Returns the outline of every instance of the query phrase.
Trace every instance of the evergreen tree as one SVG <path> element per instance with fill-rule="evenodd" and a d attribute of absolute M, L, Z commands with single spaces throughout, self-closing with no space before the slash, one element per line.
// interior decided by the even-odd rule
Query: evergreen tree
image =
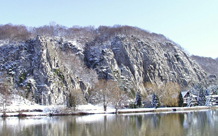
<path fill-rule="evenodd" d="M 210 96 L 209 95 L 206 99 L 205 106 L 212 106 L 212 104 L 211 100 L 212 100 Z"/>
<path fill-rule="evenodd" d="M 141 95 L 139 91 L 136 93 L 135 105 L 139 107 L 141 107 L 142 104 L 141 99 Z"/>
<path fill-rule="evenodd" d="M 200 89 L 198 98 L 197 99 L 199 107 L 200 106 L 204 106 L 206 101 L 205 94 L 203 93 L 203 89 Z"/>
<path fill-rule="evenodd" d="M 160 107 L 160 102 L 158 97 L 155 93 L 152 95 L 152 99 L 151 106 L 156 108 L 159 107 Z"/>
<path fill-rule="evenodd" d="M 70 93 L 68 97 L 68 106 L 69 108 L 73 107 L 75 112 L 76 104 L 76 97 Z"/>
<path fill-rule="evenodd" d="M 210 90 L 208 88 L 205 93 L 205 96 L 209 96 L 210 94 Z"/>
<path fill-rule="evenodd" d="M 178 98 L 178 105 L 179 107 L 183 107 L 183 101 L 184 103 L 183 97 L 181 92 L 180 91 Z"/>

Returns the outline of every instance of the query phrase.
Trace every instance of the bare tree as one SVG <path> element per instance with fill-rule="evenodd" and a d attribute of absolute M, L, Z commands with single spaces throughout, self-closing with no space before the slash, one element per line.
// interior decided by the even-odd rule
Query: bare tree
<path fill-rule="evenodd" d="M 179 101 L 179 97 L 178 97 L 180 93 L 180 87 L 178 83 L 170 82 L 166 83 L 162 88 L 161 86 L 162 90 L 162 94 L 160 98 L 161 102 L 162 102 L 167 106 L 171 107 L 176 106 L 180 106 L 178 105 Z"/>
<path fill-rule="evenodd" d="M 27 40 L 30 36 L 30 32 L 28 31 L 26 26 L 22 25 L 17 25 L 7 24 L 5 25 L 0 25 L 0 39 L 7 39 L 10 41 L 8 42 L 13 41 L 23 41 Z"/>
<path fill-rule="evenodd" d="M 116 110 L 116 114 L 118 114 L 118 109 L 121 108 L 122 108 L 122 105 L 123 107 L 126 102 L 127 104 L 128 98 L 129 100 L 127 92 L 123 91 L 118 87 L 117 82 L 114 81 L 110 83 L 113 87 L 114 84 L 114 86 L 111 91 L 112 91 L 111 94 L 112 92 L 111 97 L 111 101 L 114 106 Z"/>
<path fill-rule="evenodd" d="M 94 88 L 91 93 L 92 99 L 94 99 L 94 101 L 98 103 L 103 102 L 104 111 L 108 110 L 107 109 L 107 106 L 110 100 L 110 93 L 111 93 L 109 89 L 108 88 L 107 80 L 103 79 L 101 80 L 99 80 L 95 86 L 95 90 Z"/>
<path fill-rule="evenodd" d="M 98 80 L 100 81 L 95 85 L 95 88 L 90 91 L 90 101 L 93 103 L 103 103 L 104 111 L 108 110 L 107 109 L 108 104 L 112 104 L 115 108 L 117 113 L 119 106 L 120 108 L 122 104 L 128 100 L 128 96 L 126 92 L 120 90 L 120 89 L 116 81 L 111 80 L 107 80 L 103 79 L 102 80 Z"/>
<path fill-rule="evenodd" d="M 76 110 L 76 106 L 81 103 L 82 103 L 81 96 L 82 98 L 82 94 L 80 89 L 74 88 L 68 93 L 67 98 L 67 107 L 71 108 L 72 106 L 74 111 Z"/>
<path fill-rule="evenodd" d="M 7 82 L 8 81 L 3 80 L 6 79 L 4 77 L 0 77 L 1 81 L 0 79 L 0 93 L 2 97 L 3 111 L 5 115 L 6 109 L 6 107 L 9 102 L 10 102 L 10 98 L 11 92 L 10 91 L 10 87 Z"/>
<path fill-rule="evenodd" d="M 161 102 L 165 105 L 170 107 L 174 106 L 178 106 L 179 100 L 180 88 L 179 84 L 174 82 L 167 82 L 166 84 L 160 85 L 159 86 L 155 84 L 150 83 L 146 83 L 145 86 L 146 89 L 148 94 L 151 95 L 154 93 L 159 96 L 160 102 Z"/>

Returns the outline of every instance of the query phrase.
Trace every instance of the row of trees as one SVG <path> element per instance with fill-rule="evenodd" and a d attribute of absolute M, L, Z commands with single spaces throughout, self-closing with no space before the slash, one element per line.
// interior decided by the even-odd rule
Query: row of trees
<path fill-rule="evenodd" d="M 0 40 L 4 40 L 6 39 L 10 41 L 24 41 L 28 39 L 29 38 L 30 38 L 31 33 L 28 31 L 26 26 L 22 25 L 17 25 L 7 24 L 5 25 L 0 25 Z"/>
<path fill-rule="evenodd" d="M 108 105 L 113 106 L 115 107 L 116 111 L 117 112 L 119 108 L 123 106 L 128 100 L 129 99 L 128 96 L 127 92 L 121 91 L 119 86 L 116 81 L 112 80 L 108 80 L 102 79 L 97 82 L 96 82 L 94 87 L 90 89 L 89 90 L 89 95 L 88 102 L 92 103 L 93 104 L 102 104 L 105 112 L 107 109 Z M 68 107 L 73 107 L 75 111 L 75 109 L 78 102 L 78 92 L 82 90 L 75 89 L 73 91 L 69 93 L 68 98 Z"/>
<path fill-rule="evenodd" d="M 88 42 L 92 40 L 96 40 L 100 42 L 107 40 L 116 35 L 133 35 L 144 38 L 152 40 L 153 39 L 157 41 L 164 41 L 169 40 L 164 36 L 160 34 L 152 33 L 151 33 L 145 30 L 136 27 L 117 25 L 111 26 L 113 27 L 107 26 L 100 26 L 96 28 L 92 26 L 82 27 L 78 26 L 68 27 L 61 25 L 54 23 L 56 22 L 51 22 L 49 23 L 51 24 L 38 27 L 29 27 L 22 25 L 14 25 L 12 24 L 0 25 L 0 40 L 3 39 L 8 39 L 11 41 L 24 41 L 28 39 L 28 38 L 35 37 L 38 35 L 51 36 L 56 36 L 63 37 L 71 39 L 75 39 L 75 38 L 81 42 L 84 43 Z"/>
<path fill-rule="evenodd" d="M 211 90 L 205 90 L 205 92 L 203 88 L 202 87 L 199 91 L 197 96 L 193 94 L 193 93 L 191 90 L 187 96 L 187 106 L 189 107 L 198 105 L 199 106 L 212 106 L 217 104 L 218 103 L 216 99 L 217 98 L 212 96 L 216 96 L 216 93 L 212 92 L 209 91 Z"/>
<path fill-rule="evenodd" d="M 129 104 L 129 94 L 121 89 L 116 81 L 102 79 L 97 82 L 93 88 L 89 90 L 89 99 L 88 101 L 94 104 L 99 104 L 100 102 L 103 106 L 105 111 L 107 110 L 107 106 L 110 105 L 115 107 L 116 111 L 116 113 L 118 109 L 126 104 Z M 161 87 L 157 87 L 156 85 L 152 85 L 153 92 L 151 101 L 150 106 L 151 107 L 159 107 L 164 105 L 168 107 L 174 107 L 178 106 L 182 107 L 183 105 L 183 98 L 178 86 L 176 83 L 172 83 L 170 82 Z M 142 96 L 139 90 L 136 94 L 135 100 L 134 107 L 141 107 L 142 105 Z M 154 90 L 159 88 L 163 92 L 158 92 L 159 90 Z M 146 89 L 150 89 L 152 88 L 148 88 Z"/>
<path fill-rule="evenodd" d="M 117 82 L 113 80 L 108 80 L 102 79 L 97 81 L 93 87 L 89 89 L 89 97 L 88 102 L 90 102 L 93 104 L 102 104 L 104 108 L 105 112 L 107 110 L 107 106 L 110 105 L 115 107 L 116 111 L 116 113 L 118 109 L 126 104 L 129 104 L 129 94 L 121 89 Z M 159 86 L 149 83 L 145 84 L 148 86 L 146 86 L 147 91 L 151 91 L 149 96 L 153 96 L 152 97 L 150 101 L 150 107 L 158 107 L 162 106 L 173 107 L 178 107 L 176 106 L 182 107 L 183 105 L 183 99 L 178 83 L 169 82 L 164 85 L 160 86 Z M 138 91 L 136 94 L 135 100 L 134 107 L 140 107 L 144 104 L 142 104 L 143 99 L 141 93 Z M 71 99 L 72 97 L 71 103 L 72 101 L 71 107 L 75 108 L 76 104 L 76 99 L 74 96 L 70 95 Z M 148 100 L 149 98 L 145 99 Z"/>

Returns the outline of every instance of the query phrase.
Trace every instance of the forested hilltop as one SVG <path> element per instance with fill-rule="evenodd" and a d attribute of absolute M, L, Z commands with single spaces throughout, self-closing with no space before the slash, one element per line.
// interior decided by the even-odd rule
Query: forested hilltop
<path fill-rule="evenodd" d="M 99 26 L 97 29 L 92 26 L 85 27 L 75 26 L 69 28 L 55 23 L 56 22 L 51 22 L 50 25 L 46 25 L 41 27 L 29 27 L 22 25 L 11 25 L 13 24 L 0 25 L 0 40 L 9 40 L 9 42 L 16 41 L 25 41 L 29 39 L 30 38 L 34 38 L 38 35 L 42 36 L 51 37 L 57 36 L 58 37 L 63 37 L 67 39 L 75 39 L 84 44 L 86 43 L 94 40 L 103 41 L 107 40 L 115 36 L 120 34 L 127 35 L 133 35 L 137 36 L 151 40 L 163 41 L 167 41 L 167 38 L 163 35 L 149 32 L 136 27 L 127 26 L 115 25 L 113 27 L 105 26 Z"/>
<path fill-rule="evenodd" d="M 189 89 L 200 83 L 203 86 L 209 86 L 210 82 L 207 73 L 184 51 L 177 44 L 160 34 L 151 33 L 136 27 L 116 25 L 112 27 L 106 26 L 102 26 L 95 28 L 91 26 L 87 27 L 83 27 L 75 26 L 70 28 L 53 23 L 40 27 L 28 27 L 21 25 L 11 25 L 13 24 L 0 25 L 0 65 L 1 87 L 2 98 L 5 100 L 4 103 L 9 103 L 12 94 L 17 95 L 36 103 L 44 105 L 66 105 L 72 108 L 75 104 L 94 103 L 92 104 L 103 103 L 106 107 L 109 103 L 117 106 L 130 100 L 134 100 L 136 96 L 140 94 L 142 101 L 151 101 L 153 94 L 157 95 L 161 103 L 168 106 L 178 106 L 178 99 L 180 91 L 184 91 Z"/>

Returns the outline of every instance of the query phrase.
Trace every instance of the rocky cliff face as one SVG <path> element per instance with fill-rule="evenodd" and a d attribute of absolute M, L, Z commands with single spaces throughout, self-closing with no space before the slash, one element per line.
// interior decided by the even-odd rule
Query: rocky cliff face
<path fill-rule="evenodd" d="M 113 79 L 117 81 L 123 90 L 127 91 L 134 95 L 138 91 L 146 93 L 144 85 L 146 82 L 150 82 L 159 85 L 169 82 L 176 82 L 180 85 L 182 90 L 192 87 L 196 83 L 201 82 L 206 83 L 206 79 L 207 75 L 202 68 L 183 51 L 172 42 L 168 40 L 162 42 L 140 38 L 134 35 L 128 36 L 120 35 L 116 35 L 104 41 L 93 40 L 86 43 L 86 45 L 75 42 L 67 41 L 63 41 L 59 39 L 42 37 L 38 36 L 36 39 L 27 41 L 26 43 L 20 43 L 16 45 L 4 45 L 0 46 L 0 64 L 1 75 L 6 75 L 9 82 L 17 89 L 19 94 L 38 103 L 46 105 L 55 104 L 67 104 L 69 94 L 72 93 L 76 95 L 80 98 L 79 103 L 85 103 L 88 98 L 88 88 L 94 84 L 95 73 L 86 67 L 93 69 L 97 72 L 99 79 Z M 85 62 L 86 66 L 78 65 Z M 75 61 L 75 57 L 79 58 L 79 61 Z"/>
<path fill-rule="evenodd" d="M 70 45 L 72 46 L 72 50 L 78 49 L 73 46 L 70 42 L 65 44 L 61 43 L 54 39 L 38 37 L 34 40 L 30 40 L 25 43 L 21 43 L 14 45 L 4 45 L 0 47 L 0 60 L 1 64 L 0 67 L 1 71 L 1 75 L 6 75 L 7 78 L 11 85 L 13 85 L 17 92 L 14 91 L 13 93 L 17 93 L 37 103 L 45 105 L 56 104 L 67 104 L 68 96 L 70 92 L 75 93 L 81 98 L 80 103 L 86 102 L 83 96 L 87 92 L 86 88 L 81 91 L 74 92 L 86 84 L 78 78 L 74 76 L 70 70 L 64 65 L 65 61 L 60 55 L 60 51 L 65 53 L 61 48 L 67 47 Z M 77 54 L 80 49 L 77 50 Z"/>
<path fill-rule="evenodd" d="M 163 84 L 167 82 L 176 82 L 180 84 L 182 90 L 188 88 L 201 81 L 205 82 L 206 76 L 207 75 L 201 67 L 194 61 L 183 51 L 173 43 L 169 41 L 161 42 L 144 40 L 133 36 L 116 36 L 111 40 L 100 43 L 96 42 L 91 42 L 87 47 L 85 51 L 85 58 L 87 66 L 91 67 L 97 70 L 98 74 L 100 78 L 115 79 L 122 85 L 124 90 L 133 91 L 140 90 L 142 93 L 144 90 L 144 83 L 149 82 L 159 85 Z"/>

